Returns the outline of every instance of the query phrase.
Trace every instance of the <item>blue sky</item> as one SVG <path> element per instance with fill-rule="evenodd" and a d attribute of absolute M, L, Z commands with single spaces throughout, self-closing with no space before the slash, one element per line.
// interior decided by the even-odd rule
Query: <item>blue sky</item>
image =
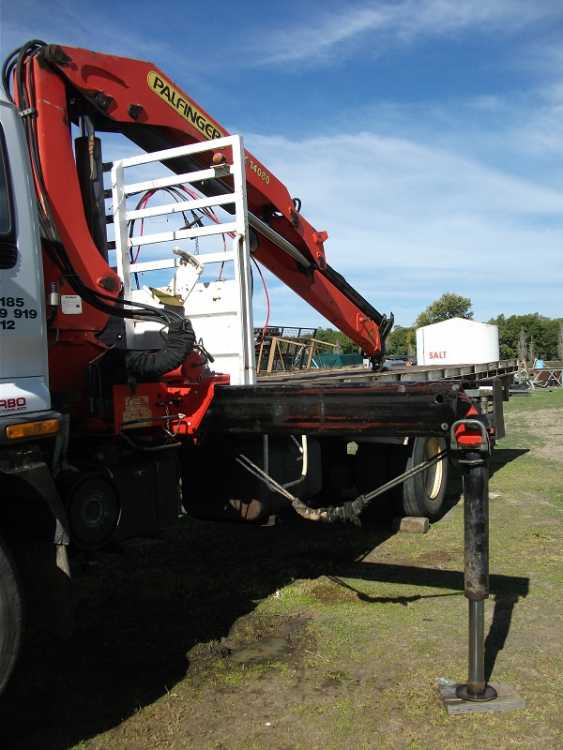
<path fill-rule="evenodd" d="M 423 308 L 446 290 L 471 297 L 478 320 L 500 314 L 536 312 L 549 316 L 563 316 L 563 3 L 559 0 L 407 0 L 367 2 L 222 2 L 211 4 L 169 1 L 165 3 L 56 1 L 0 0 L 1 55 L 31 36 L 154 61 L 230 131 L 243 134 L 247 146 L 286 183 L 291 193 L 302 198 L 304 216 L 330 236 L 325 248 L 329 261 L 381 311 L 393 310 L 400 324 L 409 324 Z M 320 317 L 282 285 L 270 280 L 274 323 L 321 324 Z M 256 292 L 256 320 L 260 323 L 264 305 Z"/>

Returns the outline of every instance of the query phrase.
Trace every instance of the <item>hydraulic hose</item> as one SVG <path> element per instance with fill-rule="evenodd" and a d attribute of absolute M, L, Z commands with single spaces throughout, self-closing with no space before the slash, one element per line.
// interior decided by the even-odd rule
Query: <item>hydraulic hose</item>
<path fill-rule="evenodd" d="M 128 372 L 146 381 L 159 378 L 166 373 L 176 369 L 182 365 L 186 357 L 193 350 L 195 342 L 195 335 L 191 324 L 188 318 L 180 321 L 173 321 L 169 328 L 168 334 L 165 334 L 166 342 L 162 349 L 158 350 L 128 351 L 126 357 L 126 365 Z"/>

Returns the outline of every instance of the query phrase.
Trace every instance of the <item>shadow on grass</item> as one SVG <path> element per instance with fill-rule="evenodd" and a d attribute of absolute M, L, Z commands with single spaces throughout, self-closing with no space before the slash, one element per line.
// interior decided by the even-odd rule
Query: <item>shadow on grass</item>
<path fill-rule="evenodd" d="M 259 601 L 297 578 L 313 578 L 333 572 L 335 566 L 353 561 L 386 540 L 393 533 L 387 528 L 366 530 L 344 527 L 324 527 L 298 523 L 265 528 L 227 525 L 190 521 L 188 526 L 168 533 L 165 543 L 126 544 L 119 553 L 99 553 L 86 563 L 76 564 L 77 624 L 73 637 L 65 644 L 43 636 L 29 642 L 8 691 L 0 701 L 0 747 L 12 750 L 20 749 L 63 750 L 116 727 L 140 709 L 160 699 L 190 672 L 191 649 L 198 644 L 202 670 L 210 664 L 200 651 L 228 634 L 235 621 L 254 610 Z M 136 746 L 116 737 L 107 741 L 110 747 L 128 748 Z M 151 747 L 149 736 L 140 747 Z M 218 653 L 209 647 L 210 656 Z"/>
<path fill-rule="evenodd" d="M 403 596 L 371 596 L 352 586 L 336 576 L 329 575 L 327 578 L 338 585 L 356 594 L 358 599 L 363 602 L 369 603 L 386 604 L 399 604 L 406 606 L 422 599 L 438 598 L 461 595 L 460 591 L 442 594 L 434 594 L 422 595 L 422 594 Z"/>
<path fill-rule="evenodd" d="M 420 567 L 378 563 L 361 562 L 341 567 L 338 571 L 339 575 L 354 579 L 403 584 L 435 588 L 443 588 L 455 590 L 450 594 L 415 595 L 400 597 L 369 597 L 336 576 L 331 576 L 331 580 L 355 592 L 362 601 L 378 603 L 397 603 L 407 605 L 424 598 L 431 598 L 443 596 L 462 595 L 464 588 L 464 572 L 441 570 Z M 490 591 L 494 599 L 493 619 L 485 643 L 485 671 L 487 681 L 491 678 L 497 656 L 504 647 L 509 631 L 515 605 L 521 598 L 525 598 L 529 592 L 529 579 L 525 577 L 492 574 L 490 578 Z"/>
<path fill-rule="evenodd" d="M 491 477 L 505 466 L 521 457 L 529 452 L 529 449 L 519 449 L 495 448 L 492 454 L 489 466 L 489 472 Z"/>
<path fill-rule="evenodd" d="M 493 618 L 485 643 L 485 678 L 488 682 L 491 678 L 495 662 L 498 654 L 504 647 L 510 628 L 514 608 L 520 597 L 526 594 L 519 595 L 513 591 L 509 592 L 499 593 L 495 595 Z"/>
<path fill-rule="evenodd" d="M 463 492 L 461 471 L 450 464 L 446 494 L 441 517 L 447 514 L 459 501 Z M 492 477 L 499 471 L 507 465 L 528 453 L 530 449 L 513 449 L 495 448 L 492 454 L 489 464 L 489 476 Z"/>
<path fill-rule="evenodd" d="M 357 561 L 393 535 L 389 528 L 322 527 L 299 523 L 268 528 L 221 525 L 191 520 L 185 527 L 168 533 L 165 543 L 125 545 L 118 554 L 100 553 L 78 568 L 75 584 L 77 596 L 77 628 L 71 640 L 64 645 L 46 637 L 31 639 L 7 693 L 0 699 L 0 747 L 51 750 L 64 750 L 114 728 L 143 707 L 158 701 L 190 672 L 190 650 L 197 645 L 221 640 L 239 618 L 253 611 L 259 601 L 296 579 L 328 576 L 383 581 L 448 589 L 453 592 L 431 596 L 459 595 L 463 590 L 462 572 Z M 487 674 L 491 673 L 497 654 L 507 640 L 514 604 L 528 592 L 528 578 L 492 575 L 490 588 L 495 597 L 494 619 L 486 642 Z M 398 603 L 407 606 L 427 595 L 371 597 L 364 599 L 375 604 Z M 461 480 L 452 472 L 446 503 L 446 511 L 459 500 Z M 492 471 L 526 452 L 498 449 Z"/>

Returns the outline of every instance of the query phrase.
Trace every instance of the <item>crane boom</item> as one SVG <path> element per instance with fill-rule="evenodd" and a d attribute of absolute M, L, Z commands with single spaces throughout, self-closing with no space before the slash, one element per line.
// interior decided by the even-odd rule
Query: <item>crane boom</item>
<path fill-rule="evenodd" d="M 64 46 L 46 45 L 28 63 L 28 78 L 34 82 L 38 148 L 45 186 L 61 238 L 76 270 L 88 285 L 103 289 L 106 294 L 117 296 L 121 284 L 104 259 L 89 246 L 91 238 L 85 222 L 79 183 L 77 178 L 68 123 L 87 115 L 98 131 L 118 131 L 149 152 L 228 135 L 228 131 L 152 63 Z M 260 237 L 254 255 L 263 265 L 361 347 L 375 363 L 381 361 L 385 338 L 393 322 L 373 307 L 326 262 L 324 249 L 327 233 L 315 229 L 300 212 L 300 203 L 264 164 L 247 151 L 246 164 L 249 222 Z M 98 331 L 103 327 L 103 313 L 91 310 L 87 321 L 78 316 L 70 322 L 71 329 Z M 229 189 L 218 180 L 201 187 L 202 192 L 220 193 Z M 178 172 L 187 169 L 180 159 L 169 167 Z"/>

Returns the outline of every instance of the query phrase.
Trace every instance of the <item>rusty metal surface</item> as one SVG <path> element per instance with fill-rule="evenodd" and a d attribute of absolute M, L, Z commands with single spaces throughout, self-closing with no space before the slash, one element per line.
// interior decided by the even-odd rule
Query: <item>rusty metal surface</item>
<path fill-rule="evenodd" d="M 445 382 L 431 383 L 351 383 L 323 384 L 299 382 L 295 383 L 260 383 L 254 386 L 221 386 L 216 388 L 214 401 L 205 421 L 205 427 L 209 432 L 242 433 L 349 435 L 445 435 L 453 421 L 459 416 L 459 397 L 462 392 L 458 384 Z"/>
<path fill-rule="evenodd" d="M 472 364 L 419 366 L 399 368 L 376 372 L 360 367 L 341 369 L 273 374 L 260 376 L 260 382 L 324 382 L 344 381 L 349 382 L 387 382 L 391 383 L 404 382 L 437 382 L 445 380 L 458 380 L 465 383 L 486 382 L 498 377 L 512 377 L 518 368 L 515 360 L 504 360 L 476 365 Z"/>

